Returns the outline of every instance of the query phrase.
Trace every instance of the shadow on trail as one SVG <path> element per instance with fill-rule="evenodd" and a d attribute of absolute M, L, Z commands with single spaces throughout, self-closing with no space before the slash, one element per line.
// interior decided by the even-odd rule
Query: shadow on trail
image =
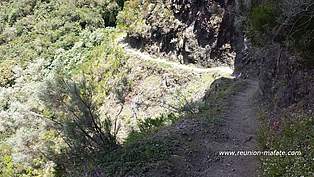
<path fill-rule="evenodd" d="M 224 137 L 220 132 L 221 123 L 220 116 L 229 103 L 228 101 L 231 96 L 235 94 L 237 90 L 243 87 L 243 83 L 231 78 L 220 78 L 213 82 L 202 99 L 192 102 L 187 102 L 181 109 L 176 111 L 181 111 L 181 116 L 177 117 L 173 114 L 166 114 L 153 119 L 149 118 L 142 122 L 139 122 L 140 131 L 135 131 L 130 134 L 123 146 L 119 149 L 107 155 L 102 156 L 102 163 L 103 167 L 109 176 L 197 176 L 204 176 L 208 175 L 206 170 L 209 169 L 212 164 L 217 158 L 215 153 L 210 147 L 210 142 L 217 141 L 221 141 Z"/>
<path fill-rule="evenodd" d="M 244 84 L 234 79 L 222 77 L 214 81 L 206 92 L 204 98 L 191 102 L 186 102 L 180 109 L 175 110 L 181 113 L 179 117 L 172 113 L 160 115 L 158 118 L 149 118 L 144 121 L 139 122 L 139 130 L 131 132 L 123 144 L 109 152 L 104 152 L 100 151 L 89 154 L 79 159 L 75 158 L 71 161 L 68 161 L 69 167 L 64 167 L 61 169 L 65 170 L 71 166 L 72 170 L 77 170 L 76 173 L 80 173 L 84 176 L 89 177 L 107 177 L 138 176 L 204 176 L 208 175 L 207 169 L 211 168 L 217 159 L 216 155 L 210 146 L 211 142 L 218 141 L 222 141 L 225 137 L 220 133 L 221 125 L 221 116 L 229 103 L 229 98 L 242 88 Z M 68 152 L 62 157 L 68 157 L 72 152 Z"/>

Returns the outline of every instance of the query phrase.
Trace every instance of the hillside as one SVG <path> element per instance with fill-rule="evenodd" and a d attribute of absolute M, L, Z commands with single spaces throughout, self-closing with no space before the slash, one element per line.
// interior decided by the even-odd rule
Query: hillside
<path fill-rule="evenodd" d="M 314 176 L 314 112 L 314 61 L 313 57 L 314 21 L 314 3 L 309 0 L 187 0 L 159 0 L 153 1 L 121 0 L 4 0 L 0 2 L 0 176 L 7 177 L 141 177 L 181 177 L 207 176 L 220 177 L 253 177 L 257 176 L 274 177 L 288 176 L 299 177 Z M 268 152 L 279 151 L 300 153 L 295 155 L 231 155 L 227 153 L 242 151 Z"/>

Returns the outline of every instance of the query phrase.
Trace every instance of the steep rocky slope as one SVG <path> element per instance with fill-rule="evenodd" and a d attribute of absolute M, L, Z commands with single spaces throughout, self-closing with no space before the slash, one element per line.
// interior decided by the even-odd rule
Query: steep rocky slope
<path fill-rule="evenodd" d="M 234 23 L 235 35 L 235 47 L 237 55 L 235 62 L 235 69 L 237 73 L 242 73 L 244 77 L 255 77 L 259 79 L 261 87 L 263 98 L 273 103 L 274 111 L 299 103 L 303 105 L 303 110 L 310 110 L 313 104 L 313 95 L 314 81 L 312 76 L 314 75 L 313 64 L 310 64 L 314 57 L 304 55 L 305 52 L 309 54 L 314 50 L 311 48 L 300 49 L 297 43 L 299 39 L 303 38 L 299 36 L 297 40 L 293 34 L 294 27 L 289 26 L 289 21 L 293 21 L 297 27 L 297 22 L 294 22 L 294 18 L 302 19 L 302 16 L 294 17 L 287 16 L 284 8 L 293 8 L 296 13 L 301 6 L 310 12 L 313 7 L 308 1 L 304 1 L 303 7 L 300 2 L 294 1 L 277 1 L 279 2 L 255 1 L 248 0 L 246 1 L 236 1 L 235 11 L 237 15 L 234 20 L 240 23 Z M 313 25 L 313 19 L 303 23 L 304 27 L 299 27 L 298 31 L 310 32 L 311 28 L 307 29 L 307 26 Z M 304 43 L 310 48 L 313 42 L 307 42 L 304 38 Z M 282 17 L 286 23 L 281 23 Z M 297 13 L 302 14 L 301 10 Z M 273 15 L 280 16 L 275 18 Z M 267 15 L 262 16 L 263 13 Z"/>
<path fill-rule="evenodd" d="M 202 1 L 192 0 L 188 1 L 176 0 L 160 0 L 158 1 L 146 1 L 142 4 L 127 3 L 126 8 L 132 8 L 139 13 L 132 14 L 138 18 L 132 19 L 122 16 L 122 21 L 132 27 L 128 29 L 128 40 L 133 47 L 140 48 L 151 53 L 165 55 L 173 59 L 182 63 L 192 63 L 205 66 L 226 65 L 232 66 L 235 55 L 231 43 L 233 36 L 233 30 L 230 25 L 232 22 L 232 16 L 230 12 L 232 5 L 232 1 L 212 0 L 206 0 Z"/>

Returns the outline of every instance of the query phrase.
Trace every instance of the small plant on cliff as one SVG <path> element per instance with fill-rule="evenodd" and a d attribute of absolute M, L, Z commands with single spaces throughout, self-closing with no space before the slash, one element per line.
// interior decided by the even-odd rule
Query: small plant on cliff
<path fill-rule="evenodd" d="M 275 19 L 275 9 L 273 4 L 269 3 L 264 3 L 266 4 L 262 4 L 253 8 L 250 15 L 250 22 L 252 26 L 253 30 L 264 32 L 268 29 L 272 27 L 276 24 Z"/>
<path fill-rule="evenodd" d="M 298 51 L 304 59 L 305 64 L 310 64 L 310 66 L 314 66 L 314 61 L 313 57 L 314 53 L 314 37 L 313 39 L 314 31 L 314 4 L 312 0 L 289 0 L 287 1 L 282 1 L 280 4 L 280 8 L 282 12 L 281 18 L 281 22 L 283 30 L 282 31 L 286 37 L 288 42 L 290 42 L 291 46 L 297 49 Z"/>
<path fill-rule="evenodd" d="M 252 40 L 253 44 L 258 45 L 260 45 L 265 43 L 269 40 L 264 36 L 267 34 L 271 34 L 271 30 L 275 27 L 276 23 L 276 12 L 275 3 L 267 2 L 269 3 L 263 3 L 252 8 L 252 9 L 249 16 L 248 25 L 248 34 Z"/>
<path fill-rule="evenodd" d="M 145 133 L 159 128 L 168 124 L 170 124 L 174 122 L 178 119 L 173 113 L 169 113 L 171 114 L 163 114 L 158 117 L 154 118 L 148 118 L 144 120 L 139 122 L 139 127 L 141 132 Z"/>

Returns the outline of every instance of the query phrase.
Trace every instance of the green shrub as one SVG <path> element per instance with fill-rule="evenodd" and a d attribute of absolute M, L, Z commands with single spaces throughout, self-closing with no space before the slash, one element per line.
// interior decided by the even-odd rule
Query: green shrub
<path fill-rule="evenodd" d="M 157 129 L 168 124 L 170 124 L 174 122 L 178 118 L 172 113 L 168 114 L 162 114 L 161 116 L 154 118 L 148 118 L 144 120 L 139 121 L 139 126 L 140 132 L 144 132 L 143 133 L 152 131 Z"/>
<path fill-rule="evenodd" d="M 14 176 L 14 167 L 12 157 L 8 155 L 3 156 L 0 160 L 1 160 L 0 163 L 0 175 L 4 177 L 10 177 Z"/>
<path fill-rule="evenodd" d="M 304 60 L 304 63 L 308 66 L 314 67 L 314 41 L 313 37 L 314 33 L 313 28 L 314 30 L 314 15 L 312 16 L 308 15 L 308 13 L 314 13 L 314 5 L 308 12 L 300 13 L 292 18 L 290 19 L 290 23 L 289 28 L 287 28 L 288 33 L 287 34 L 287 38 L 293 42 L 293 47 L 297 49 L 300 53 Z"/>
<path fill-rule="evenodd" d="M 273 4 L 271 3 L 265 3 L 257 6 L 252 9 L 251 13 L 249 18 L 251 26 L 252 26 L 253 30 L 261 32 L 265 32 L 271 28 L 276 24 L 276 17 L 275 8 Z"/>
<path fill-rule="evenodd" d="M 14 74 L 12 70 L 15 64 L 15 62 L 11 60 L 3 60 L 5 61 L 0 61 L 0 87 L 5 87 L 13 84 L 14 80 Z"/>
<path fill-rule="evenodd" d="M 42 101 L 53 114 L 52 119 L 58 131 L 61 132 L 69 147 L 74 153 L 87 153 L 100 150 L 104 151 L 108 151 L 116 146 L 116 135 L 117 131 L 113 129 L 113 124 L 110 117 L 101 118 L 99 112 L 99 105 L 96 103 L 95 98 L 94 85 L 83 78 L 81 81 L 77 82 L 70 80 L 65 80 L 62 78 L 57 77 L 53 80 L 47 81 L 47 89 L 41 96 Z"/>
<path fill-rule="evenodd" d="M 144 139 L 146 140 L 139 141 L 125 145 L 124 147 L 108 154 L 105 154 L 101 160 L 101 166 L 105 169 L 108 176 L 124 176 L 131 173 L 136 176 L 143 173 L 146 169 L 142 167 L 147 167 L 147 163 L 152 163 L 164 160 L 170 157 L 171 152 L 171 148 L 172 142 L 168 142 L 171 140 L 160 140 Z"/>
<path fill-rule="evenodd" d="M 248 36 L 251 40 L 253 44 L 254 45 L 258 46 L 262 46 L 266 43 L 270 41 L 271 41 L 271 37 L 272 33 L 271 34 L 272 29 L 276 26 L 277 10 L 276 5 L 278 5 L 274 2 L 270 1 L 271 2 L 264 3 L 257 5 L 256 5 L 252 8 L 248 18 L 247 30 L 247 34 Z"/>
<path fill-rule="evenodd" d="M 311 0 L 305 0 L 301 1 L 297 0 L 288 0 L 276 1 L 270 0 L 260 4 L 257 4 L 253 7 L 249 16 L 248 23 L 248 36 L 250 37 L 253 44 L 259 46 L 264 46 L 268 42 L 275 40 L 292 49 L 298 53 L 303 59 L 301 62 L 304 63 L 305 66 L 314 67 L 314 39 L 313 41 L 314 18 L 313 14 L 314 10 L 314 6 Z"/>

